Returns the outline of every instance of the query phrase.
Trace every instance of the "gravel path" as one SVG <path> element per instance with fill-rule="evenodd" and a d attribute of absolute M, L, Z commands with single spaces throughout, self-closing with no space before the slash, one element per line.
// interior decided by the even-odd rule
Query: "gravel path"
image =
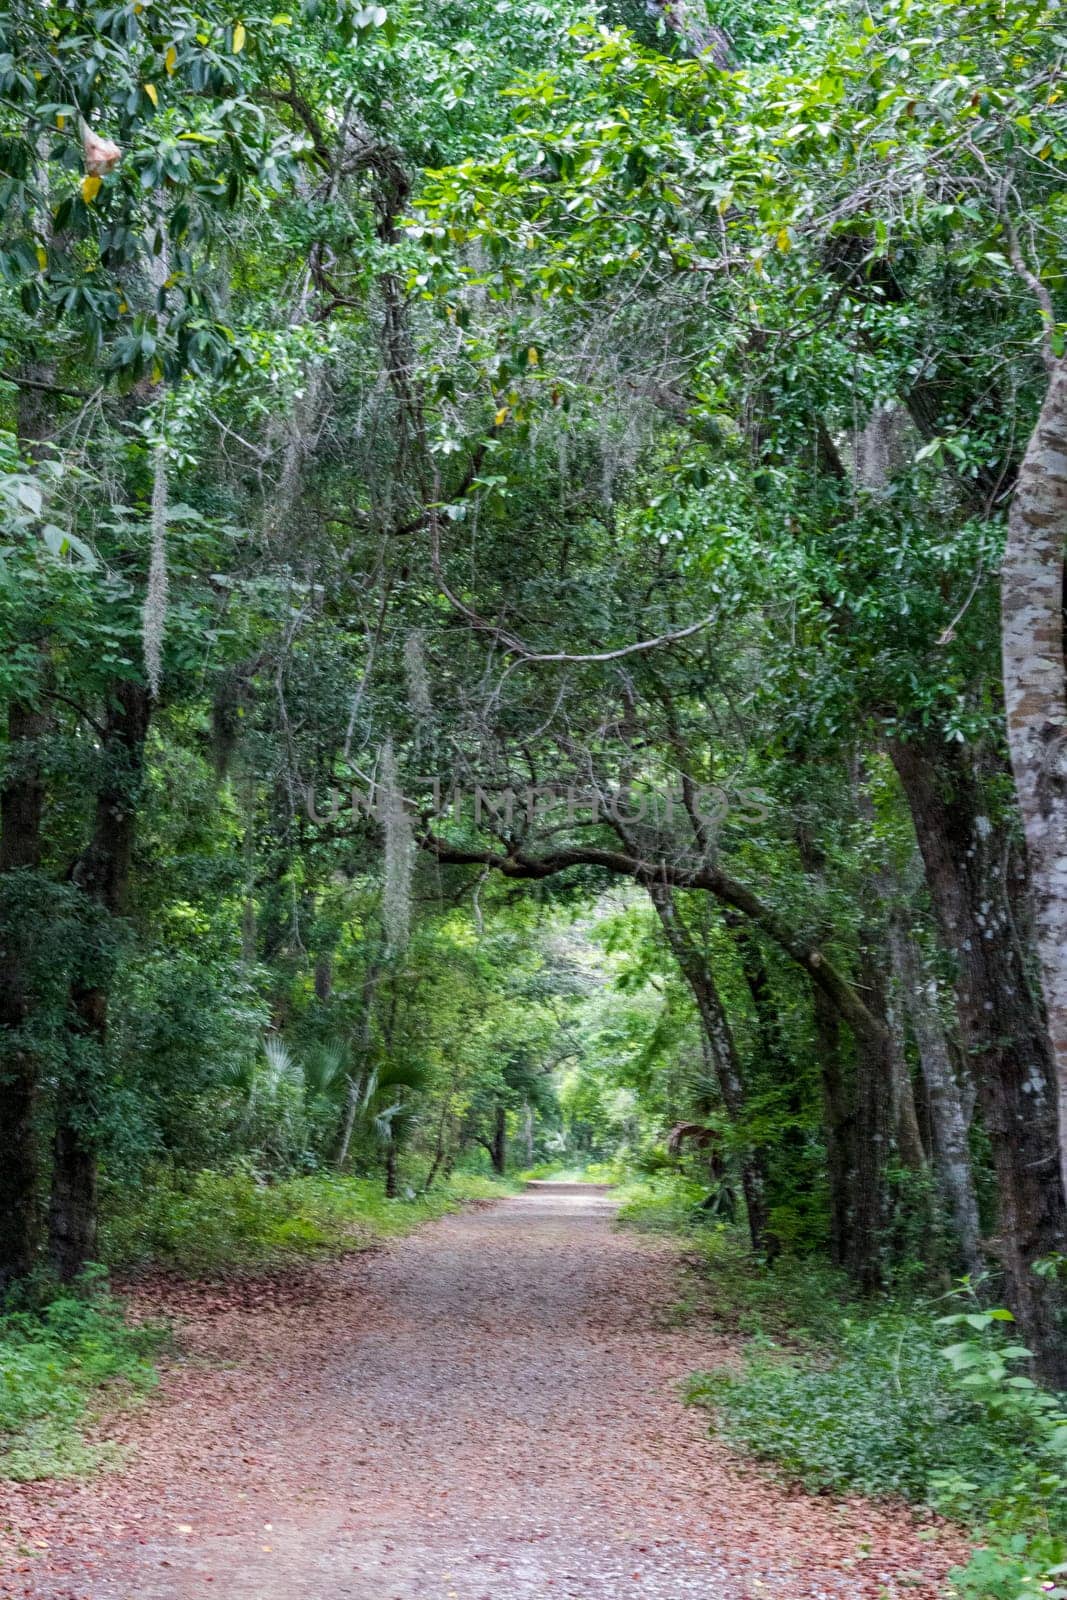
<path fill-rule="evenodd" d="M 613 1228 L 611 1203 L 591 1197 L 541 1192 L 445 1219 L 384 1251 L 255 1286 L 238 1299 L 204 1287 L 169 1293 L 168 1308 L 181 1318 L 183 1359 L 166 1375 L 163 1399 L 121 1424 L 132 1465 L 86 1484 L 15 1486 L 0 1497 L 0 1520 L 11 1532 L 0 1593 L 52 1600 L 381 1600 L 771 1600 L 849 1600 L 932 1595 L 954 1555 L 934 1530 L 917 1530 L 903 1513 L 793 1494 L 745 1468 L 707 1435 L 707 1416 L 680 1406 L 676 1387 L 689 1371 L 730 1357 L 730 1347 L 694 1323 L 672 1325 L 678 1259 L 668 1246 Z"/>

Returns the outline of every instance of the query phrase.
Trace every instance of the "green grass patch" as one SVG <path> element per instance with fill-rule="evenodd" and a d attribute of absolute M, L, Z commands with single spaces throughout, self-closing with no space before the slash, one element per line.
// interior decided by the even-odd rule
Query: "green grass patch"
<path fill-rule="evenodd" d="M 320 1175 L 299 1177 L 267 1185 L 245 1171 L 226 1173 L 207 1170 L 189 1173 L 162 1172 L 140 1188 L 115 1189 L 106 1195 L 101 1233 L 101 1252 L 109 1265 L 127 1269 L 156 1265 L 191 1277 L 269 1269 L 297 1261 L 356 1251 L 403 1233 L 472 1201 L 499 1197 L 513 1186 L 474 1174 L 457 1174 L 427 1194 L 404 1193 L 399 1199 L 385 1199 L 380 1180 Z"/>
<path fill-rule="evenodd" d="M 64 1294 L 37 1310 L 13 1312 L 0 1317 L 0 1476 L 22 1480 L 64 1477 L 85 1473 L 106 1462 L 112 1453 L 108 1446 L 87 1443 L 81 1428 L 104 1397 L 110 1402 L 148 1391 L 157 1381 L 153 1358 L 168 1335 L 158 1326 L 133 1326 L 126 1319 L 121 1304 L 105 1293 L 88 1291 L 83 1295 Z"/>
<path fill-rule="evenodd" d="M 542 1162 L 522 1171 L 519 1176 L 523 1181 L 548 1180 L 572 1183 L 617 1183 L 622 1173 L 618 1164 L 611 1162 L 591 1162 L 584 1165 L 567 1164 L 562 1162 Z"/>

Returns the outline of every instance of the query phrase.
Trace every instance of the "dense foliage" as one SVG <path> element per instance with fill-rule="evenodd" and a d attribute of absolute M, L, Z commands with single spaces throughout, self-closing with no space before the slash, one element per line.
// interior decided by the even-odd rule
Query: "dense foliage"
<path fill-rule="evenodd" d="M 756 1262 L 831 1264 L 862 1295 L 968 1292 L 969 1316 L 1011 1307 L 1021 1381 L 1067 1386 L 1067 971 L 1061 602 L 1067 400 L 1061 297 L 1067 261 L 1062 23 L 1052 5 L 913 0 L 791 6 L 403 4 L 310 0 L 268 17 L 166 0 L 86 9 L 11 1 L 0 17 L 0 615 L 5 739 L 0 791 L 0 1285 L 150 1259 L 193 1272 L 317 1252 L 434 1212 L 462 1174 L 557 1163 L 685 1173 L 702 1218 L 743 1227 Z M 726 1403 L 745 1438 L 781 1414 L 773 1453 L 810 1481 L 925 1493 L 924 1435 L 939 1418 L 939 1465 L 1000 1482 L 960 1399 L 929 1400 L 941 1357 L 923 1325 L 878 1438 L 812 1441 L 820 1417 L 849 1413 L 871 1358 L 850 1336 L 832 1371 L 758 1370 Z M 893 1359 L 891 1313 L 856 1333 Z"/>

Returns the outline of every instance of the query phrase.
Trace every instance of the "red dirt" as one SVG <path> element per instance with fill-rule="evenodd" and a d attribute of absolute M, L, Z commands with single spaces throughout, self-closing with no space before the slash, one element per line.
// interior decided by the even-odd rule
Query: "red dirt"
<path fill-rule="evenodd" d="M 1 1488 L 0 1594 L 48 1600 L 429 1600 L 772 1600 L 930 1599 L 960 1551 L 942 1528 L 921 1529 L 902 1511 L 811 1497 L 779 1487 L 708 1437 L 706 1413 L 681 1407 L 676 1387 L 689 1371 L 729 1359 L 732 1347 L 703 1327 L 668 1325 L 678 1266 L 672 1247 L 613 1229 L 609 1203 L 541 1193 L 443 1220 L 385 1251 L 231 1291 L 198 1286 L 142 1294 L 142 1306 L 180 1318 L 182 1358 L 165 1373 L 162 1398 L 108 1429 L 131 1447 L 128 1467 L 85 1483 L 10 1485 Z"/>

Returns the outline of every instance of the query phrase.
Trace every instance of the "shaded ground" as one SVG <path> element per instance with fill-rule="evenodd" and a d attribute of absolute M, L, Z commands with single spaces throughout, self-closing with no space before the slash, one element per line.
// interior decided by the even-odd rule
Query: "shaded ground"
<path fill-rule="evenodd" d="M 132 1452 L 128 1469 L 84 1484 L 12 1486 L 0 1491 L 0 1517 L 15 1545 L 0 1571 L 0 1593 L 46 1600 L 180 1600 L 217 1594 L 229 1600 L 649 1600 L 822 1600 L 931 1595 L 957 1552 L 897 1513 L 793 1494 L 748 1471 L 707 1435 L 707 1415 L 680 1406 L 676 1386 L 688 1372 L 729 1355 L 704 1328 L 669 1325 L 677 1258 L 668 1246 L 612 1228 L 611 1205 L 593 1197 L 541 1193 L 442 1220 L 383 1251 L 251 1288 L 241 1301 L 204 1287 L 169 1292 L 168 1307 L 181 1321 L 183 1358 L 165 1377 L 163 1400 L 121 1425 Z"/>

